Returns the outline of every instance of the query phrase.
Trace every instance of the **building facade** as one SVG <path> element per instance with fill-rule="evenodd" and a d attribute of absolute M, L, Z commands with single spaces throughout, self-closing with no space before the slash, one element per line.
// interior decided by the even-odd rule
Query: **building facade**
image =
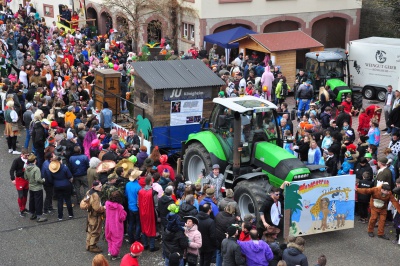
<path fill-rule="evenodd" d="M 191 45 L 202 46 L 204 36 L 239 26 L 245 27 L 260 33 L 265 33 L 296 30 L 300 29 L 320 42 L 327 48 L 334 47 L 345 48 L 347 43 L 359 37 L 360 17 L 362 4 L 362 0 L 177 0 L 196 10 L 198 17 L 188 17 L 185 13 L 181 15 L 179 38 L 179 49 L 186 51 Z M 102 6 L 102 0 L 32 0 L 40 15 L 45 18 L 48 24 L 57 19 L 59 12 L 59 4 L 67 5 L 77 11 L 82 3 L 86 12 L 86 18 L 96 19 L 95 25 L 97 26 L 99 34 L 104 34 L 110 27 L 115 29 L 127 22 L 123 13 L 113 10 L 109 10 Z M 156 38 L 170 36 L 170 30 L 169 19 L 154 13 L 143 19 L 141 39 L 139 45 L 150 42 L 149 28 L 156 23 L 163 25 L 155 35 Z M 25 4 L 26 0 L 13 0 L 11 4 L 14 10 L 18 8 L 18 3 Z"/>

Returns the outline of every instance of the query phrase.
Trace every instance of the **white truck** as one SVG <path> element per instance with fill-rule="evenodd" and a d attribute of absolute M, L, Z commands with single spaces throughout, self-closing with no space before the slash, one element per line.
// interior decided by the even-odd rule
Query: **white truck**
<path fill-rule="evenodd" d="M 366 99 L 377 99 L 380 101 L 385 101 L 387 86 L 392 84 L 393 90 L 400 89 L 400 39 L 377 37 L 370 37 L 363 39 L 350 41 L 348 49 L 349 53 L 350 85 L 354 91 L 361 91 L 363 95 Z"/>

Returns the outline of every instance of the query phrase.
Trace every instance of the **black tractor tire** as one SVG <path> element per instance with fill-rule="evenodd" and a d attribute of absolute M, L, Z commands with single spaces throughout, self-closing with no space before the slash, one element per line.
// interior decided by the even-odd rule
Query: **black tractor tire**
<path fill-rule="evenodd" d="M 353 98 L 353 104 L 354 108 L 357 108 L 355 109 L 360 110 L 362 108 L 363 102 L 363 95 L 359 93 L 354 93 Z"/>
<path fill-rule="evenodd" d="M 245 180 L 239 182 L 234 189 L 234 198 L 238 205 L 240 213 L 242 220 L 246 214 L 252 214 L 259 219 L 259 211 L 266 199 L 267 194 L 271 186 L 267 180 L 260 178 L 255 179 Z"/>
<path fill-rule="evenodd" d="M 369 100 L 375 99 L 375 97 L 376 91 L 374 87 L 370 86 L 367 86 L 363 89 L 362 93 L 364 98 L 368 99 Z"/>
<path fill-rule="evenodd" d="M 207 175 L 211 172 L 212 164 L 209 152 L 205 148 L 200 142 L 196 142 L 189 145 L 185 152 L 183 166 L 183 173 L 186 180 L 190 180 L 194 184 L 197 180 L 199 175 L 202 173 L 203 168 L 206 175 Z"/>
<path fill-rule="evenodd" d="M 386 90 L 382 89 L 379 89 L 376 94 L 377 101 L 378 100 L 382 102 L 384 102 L 386 98 Z"/>

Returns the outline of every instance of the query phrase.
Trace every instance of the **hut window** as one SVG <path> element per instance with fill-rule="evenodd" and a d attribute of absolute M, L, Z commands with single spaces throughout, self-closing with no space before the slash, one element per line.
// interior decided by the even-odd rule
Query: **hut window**
<path fill-rule="evenodd" d="M 145 93 L 141 92 L 140 95 L 140 102 L 143 103 L 148 104 L 148 95 Z"/>

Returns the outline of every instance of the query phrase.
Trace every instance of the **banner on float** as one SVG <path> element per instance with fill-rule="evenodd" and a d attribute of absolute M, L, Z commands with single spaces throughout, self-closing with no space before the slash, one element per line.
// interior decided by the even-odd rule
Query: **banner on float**
<path fill-rule="evenodd" d="M 291 182 L 291 185 L 285 188 L 285 226 L 289 226 L 289 230 L 285 230 L 289 235 L 298 236 L 315 234 L 347 229 L 354 228 L 355 196 L 355 175 L 345 175 L 341 176 L 337 176 Z"/>
<path fill-rule="evenodd" d="M 171 101 L 170 120 L 170 126 L 174 126 L 198 123 L 201 121 L 203 110 L 203 99 L 197 99 L 193 100 L 185 100 Z"/>

